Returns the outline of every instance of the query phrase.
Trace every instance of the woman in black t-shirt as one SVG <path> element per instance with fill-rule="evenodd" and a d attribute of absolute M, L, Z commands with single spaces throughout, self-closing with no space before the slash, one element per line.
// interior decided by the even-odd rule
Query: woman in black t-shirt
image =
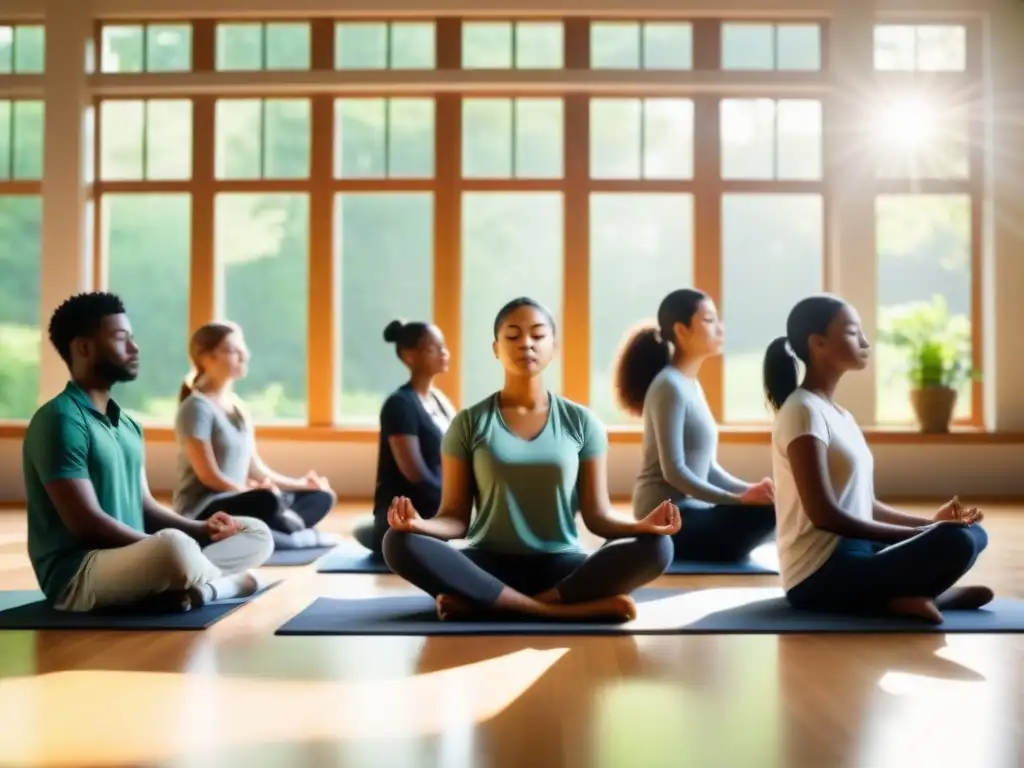
<path fill-rule="evenodd" d="M 361 522 L 354 530 L 354 537 L 364 546 L 380 556 L 382 536 L 388 531 L 387 513 L 394 496 L 410 497 L 422 518 L 435 516 L 440 502 L 441 476 L 441 440 L 455 413 L 455 409 L 445 395 L 431 385 L 435 376 L 448 370 L 449 356 L 441 329 L 428 323 L 393 320 L 384 330 L 384 340 L 395 345 L 397 355 L 410 371 L 410 380 L 391 393 L 382 406 L 373 519 Z"/>

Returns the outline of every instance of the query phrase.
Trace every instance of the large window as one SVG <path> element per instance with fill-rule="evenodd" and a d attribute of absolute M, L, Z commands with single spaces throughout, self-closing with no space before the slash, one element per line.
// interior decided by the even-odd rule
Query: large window
<path fill-rule="evenodd" d="M 179 386 L 191 368 L 188 358 L 191 227 L 189 194 L 140 193 L 103 195 L 101 208 L 100 253 L 108 271 L 108 288 L 122 297 L 140 349 L 140 372 L 136 381 L 118 390 L 118 401 L 131 412 L 145 420 L 171 422 L 175 416 Z"/>
<path fill-rule="evenodd" d="M 637 427 L 615 402 L 615 364 L 621 343 L 637 325 L 652 321 L 663 296 L 675 288 L 693 286 L 709 292 L 726 320 L 726 353 L 701 371 L 711 409 L 726 424 L 768 424 L 760 373 L 765 346 L 784 330 L 786 313 L 803 295 L 836 288 L 834 248 L 835 190 L 850 152 L 826 130 L 834 109 L 826 21 L 805 18 L 474 18 L 300 18 L 183 21 L 138 19 L 99 24 L 94 44 L 103 83 L 152 83 L 145 92 L 112 90 L 96 98 L 98 141 L 91 171 L 98 285 L 123 293 L 143 351 L 141 378 L 120 395 L 133 411 L 156 423 L 169 423 L 187 360 L 188 335 L 197 324 L 222 317 L 242 325 L 253 358 L 239 389 L 259 423 L 375 428 L 382 402 L 409 374 L 380 334 L 391 319 L 437 321 L 453 348 L 451 372 L 437 382 L 463 407 L 500 387 L 503 373 L 492 352 L 494 314 L 510 299 L 528 295 L 549 307 L 558 327 L 558 349 L 546 386 L 590 407 L 611 427 Z M 877 214 L 877 307 L 857 307 L 884 331 L 910 312 L 941 314 L 977 362 L 980 194 L 979 115 L 974 106 L 979 34 L 973 25 L 909 20 L 876 25 L 864 97 L 878 108 L 873 133 L 856 132 Z M 37 291 L 43 103 L 21 86 L 0 96 L 0 233 L 19 245 L 0 257 L 16 280 L 0 313 L 0 349 L 28 392 L 37 386 L 38 342 L 28 363 L 16 340 L 39 326 L 38 312 L 24 310 Z M 878 344 L 877 422 L 911 422 L 904 354 Z M 41 71 L 44 47 L 41 26 L 0 26 L 0 74 L 14 79 Z M 980 419 L 978 390 L 965 385 L 957 417 Z M 15 400 L 13 384 L 0 397 L 0 415 L 27 410 Z M 193 92 L 178 73 L 199 73 L 205 85 Z"/>
<path fill-rule="evenodd" d="M 496 314 L 507 301 L 518 296 L 528 296 L 541 302 L 552 312 L 557 326 L 562 327 L 563 263 L 563 226 L 562 197 L 557 193 L 521 193 L 473 192 L 463 195 L 462 282 L 462 391 L 464 404 L 473 403 L 500 387 L 503 380 L 502 371 L 492 352 L 493 325 Z M 561 365 L 557 358 L 546 373 L 546 386 L 558 393 L 561 388 Z"/>
<path fill-rule="evenodd" d="M 251 355 L 247 376 L 236 385 L 236 391 L 245 401 L 254 419 L 262 421 L 285 421 L 304 422 L 306 417 L 307 293 L 309 208 L 307 196 L 299 194 L 248 193 L 218 194 L 216 201 L 215 256 L 218 269 L 215 282 L 221 292 L 216 303 L 217 315 L 229 318 L 241 326 Z"/>
<path fill-rule="evenodd" d="M 722 201 L 722 311 L 726 320 L 724 382 L 724 417 L 729 422 L 763 422 L 769 419 L 762 388 L 762 365 L 768 342 L 785 333 L 787 316 L 796 302 L 823 289 L 824 239 L 823 201 L 820 195 L 770 194 L 728 194 Z"/>
<path fill-rule="evenodd" d="M 969 364 L 972 356 L 971 337 L 971 201 L 967 195 L 881 195 L 876 201 L 878 322 L 881 331 L 923 331 Z M 880 423 L 910 423 L 914 417 L 910 399 L 910 373 L 916 361 L 908 351 L 883 341 L 877 348 L 877 418 Z M 955 417 L 965 419 L 973 415 L 969 380 L 961 381 Z"/>
<path fill-rule="evenodd" d="M 408 372 L 391 347 L 382 340 L 383 328 L 393 320 L 432 322 L 433 318 L 433 202 L 431 193 L 364 192 L 337 194 L 334 214 L 339 282 L 340 349 L 337 354 L 340 367 L 340 390 L 336 399 L 337 417 L 344 423 L 376 425 L 380 408 L 388 394 L 408 378 Z"/>
<path fill-rule="evenodd" d="M 619 348 L 631 330 L 642 322 L 653 323 L 662 298 L 672 288 L 693 285 L 693 202 L 690 193 L 594 193 L 590 198 L 590 404 L 601 419 L 610 424 L 628 423 L 632 420 L 617 405 L 614 391 L 615 369 Z"/>
<path fill-rule="evenodd" d="M 41 201 L 38 195 L 6 196 L 0 192 L 0 274 L 4 276 L 0 283 L 0 408 L 0 419 L 29 418 L 36 407 L 39 388 L 39 368 L 41 349 L 40 310 Z"/>

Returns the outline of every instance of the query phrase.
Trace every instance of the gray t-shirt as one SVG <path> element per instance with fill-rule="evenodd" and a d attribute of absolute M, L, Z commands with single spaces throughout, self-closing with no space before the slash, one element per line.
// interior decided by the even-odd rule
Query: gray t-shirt
<path fill-rule="evenodd" d="M 633 512 L 639 520 L 667 499 L 691 507 L 738 503 L 737 496 L 747 490 L 748 484 L 732 476 L 717 463 L 718 428 L 699 383 L 672 366 L 668 366 L 655 377 L 645 397 L 643 411 L 642 463 L 633 490 Z"/>
<path fill-rule="evenodd" d="M 237 408 L 230 413 L 201 393 L 194 392 L 179 405 L 175 425 L 175 432 L 179 449 L 177 461 L 177 480 L 173 495 L 173 508 L 182 515 L 194 519 L 213 499 L 231 495 L 231 492 L 220 492 L 205 486 L 196 475 L 185 451 L 185 440 L 192 438 L 210 443 L 219 471 L 231 482 L 244 486 L 248 477 L 252 458 L 254 436 L 249 423 Z"/>

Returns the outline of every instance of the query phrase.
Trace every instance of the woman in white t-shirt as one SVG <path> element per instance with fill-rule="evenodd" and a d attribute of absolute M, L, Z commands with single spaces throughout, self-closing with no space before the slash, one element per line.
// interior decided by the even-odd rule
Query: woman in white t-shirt
<path fill-rule="evenodd" d="M 856 310 L 835 296 L 818 295 L 799 301 L 787 319 L 787 334 L 770 343 L 764 359 L 764 385 L 768 402 L 776 413 L 772 442 L 778 544 L 783 584 L 789 602 L 797 608 L 816 611 L 896 614 L 941 623 L 943 609 L 977 609 L 992 600 L 993 592 L 986 587 L 953 587 L 987 546 L 987 534 L 979 524 L 981 513 L 975 509 L 965 510 L 956 498 L 941 507 L 931 520 L 901 513 L 879 502 L 874 493 L 872 454 L 854 417 L 833 400 L 836 387 L 844 373 L 865 369 L 870 350 Z M 805 377 L 798 387 L 797 359 L 805 364 Z"/>

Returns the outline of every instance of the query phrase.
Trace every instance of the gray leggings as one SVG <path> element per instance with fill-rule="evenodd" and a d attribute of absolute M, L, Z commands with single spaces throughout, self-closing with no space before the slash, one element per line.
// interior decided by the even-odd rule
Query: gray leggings
<path fill-rule="evenodd" d="M 556 587 L 563 603 L 578 603 L 632 592 L 663 574 L 672 560 L 673 546 L 670 537 L 653 535 L 609 541 L 593 553 L 579 551 L 562 553 L 519 555 L 497 553 L 474 548 L 457 549 L 446 542 L 431 537 L 388 530 L 383 540 L 383 557 L 392 571 L 434 597 L 440 594 L 452 595 L 482 606 L 494 605 L 505 586 L 532 597 Z"/>

